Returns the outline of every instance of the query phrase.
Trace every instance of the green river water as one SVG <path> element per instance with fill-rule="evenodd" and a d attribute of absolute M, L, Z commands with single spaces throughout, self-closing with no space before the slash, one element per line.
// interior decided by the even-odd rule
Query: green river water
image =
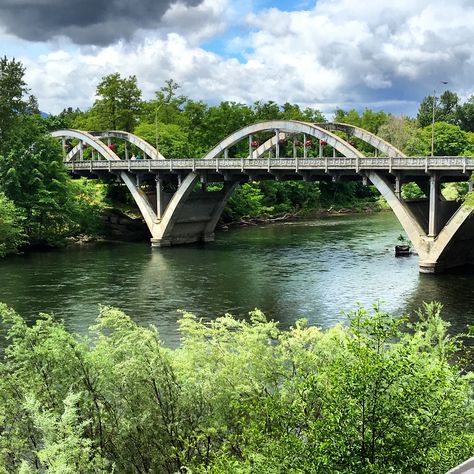
<path fill-rule="evenodd" d="M 11 306 L 31 322 L 39 312 L 53 313 L 64 320 L 68 328 L 83 334 L 97 317 L 99 304 L 118 306 L 140 323 L 156 325 L 166 345 L 175 346 L 179 340 L 177 329 L 178 309 L 188 310 L 203 318 L 212 319 L 227 312 L 242 318 L 256 306 L 285 327 L 304 317 L 312 324 L 327 327 L 345 319 L 343 312 L 354 309 L 357 302 L 368 307 L 381 301 L 383 308 L 396 314 L 411 313 L 425 301 L 438 300 L 444 304 L 444 316 L 452 325 L 452 332 L 464 331 L 467 324 L 474 324 L 474 270 L 438 275 L 419 275 L 417 257 L 395 258 L 393 249 L 402 230 L 392 212 L 371 215 L 353 215 L 246 228 L 217 233 L 215 243 L 158 249 L 152 249 L 147 242 L 133 243 L 102 243 L 71 246 L 65 249 L 11 257 L 0 261 L 0 300 Z"/>

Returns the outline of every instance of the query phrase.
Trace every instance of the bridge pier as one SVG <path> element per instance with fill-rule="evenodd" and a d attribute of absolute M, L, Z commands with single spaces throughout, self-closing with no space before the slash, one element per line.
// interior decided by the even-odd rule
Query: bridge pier
<path fill-rule="evenodd" d="M 150 239 L 151 247 L 155 248 L 168 247 L 172 245 L 170 240 L 166 239 L 156 238 L 151 237 L 153 238 Z"/>

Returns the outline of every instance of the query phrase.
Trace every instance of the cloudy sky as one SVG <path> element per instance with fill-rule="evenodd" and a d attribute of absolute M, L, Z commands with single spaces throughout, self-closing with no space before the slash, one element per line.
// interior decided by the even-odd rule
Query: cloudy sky
<path fill-rule="evenodd" d="M 27 69 L 26 78 L 32 93 L 38 97 L 41 110 L 56 114 L 68 106 L 86 109 L 93 104 L 96 85 L 102 76 L 118 71 L 123 76 L 136 75 L 145 98 L 151 98 L 169 77 L 181 84 L 183 94 L 212 104 L 227 100 L 251 103 L 258 100 L 272 100 L 278 103 L 290 102 L 319 108 L 329 117 L 336 107 L 384 109 L 398 114 L 415 115 L 420 99 L 434 90 L 441 91 L 447 87 L 465 98 L 474 93 L 474 2 L 470 0 L 264 0 L 16 0 L 0 0 L 0 54 L 21 60 Z M 450 81 L 446 87 L 439 81 Z"/>

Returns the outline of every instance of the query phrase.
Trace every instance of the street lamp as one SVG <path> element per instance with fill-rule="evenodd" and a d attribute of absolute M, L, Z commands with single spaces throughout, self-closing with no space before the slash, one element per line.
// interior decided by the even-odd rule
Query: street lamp
<path fill-rule="evenodd" d="M 436 98 L 436 91 L 434 88 L 433 94 L 432 115 L 431 139 L 431 157 L 435 156 L 434 155 L 434 132 L 435 118 Z M 446 81 L 440 81 L 440 84 L 444 84 L 445 85 L 449 83 Z"/>
<path fill-rule="evenodd" d="M 155 108 L 155 142 L 156 146 L 155 146 L 157 153 L 158 157 L 159 156 L 159 152 L 158 137 L 158 109 L 160 107 Z"/>

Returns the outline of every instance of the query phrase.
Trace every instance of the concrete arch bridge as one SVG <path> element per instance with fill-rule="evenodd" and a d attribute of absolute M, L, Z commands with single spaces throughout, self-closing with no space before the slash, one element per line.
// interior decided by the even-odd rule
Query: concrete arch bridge
<path fill-rule="evenodd" d="M 216 225 L 230 196 L 239 183 L 263 179 L 321 181 L 357 180 L 370 181 L 387 200 L 419 255 L 420 272 L 428 273 L 441 272 L 445 269 L 474 262 L 474 222 L 471 209 L 455 201 L 446 201 L 441 194 L 441 184 L 447 182 L 469 182 L 474 166 L 474 159 L 470 157 L 407 157 L 398 149 L 370 132 L 348 124 L 334 123 L 315 124 L 297 121 L 274 120 L 254 124 L 238 130 L 220 142 L 202 158 L 166 159 L 152 146 L 133 134 L 121 131 L 89 132 L 74 130 L 58 130 L 51 134 L 62 140 L 66 165 L 72 173 L 92 178 L 121 179 L 131 192 L 150 231 L 152 246 L 164 246 L 201 241 L 213 241 Z M 401 195 L 401 185 L 410 182 L 416 182 L 427 198 L 415 201 L 405 201 Z M 366 157 L 354 145 L 354 137 L 368 144 L 374 149 L 374 156 Z M 222 183 L 220 191 L 208 191 L 207 183 Z M 136 160 L 130 153 L 131 146 L 147 159 Z M 118 142 L 122 143 L 123 156 L 118 155 L 115 148 Z M 246 156 L 236 158 L 231 154 L 244 149 Z M 85 147 L 90 147 L 89 159 L 84 159 Z"/>

